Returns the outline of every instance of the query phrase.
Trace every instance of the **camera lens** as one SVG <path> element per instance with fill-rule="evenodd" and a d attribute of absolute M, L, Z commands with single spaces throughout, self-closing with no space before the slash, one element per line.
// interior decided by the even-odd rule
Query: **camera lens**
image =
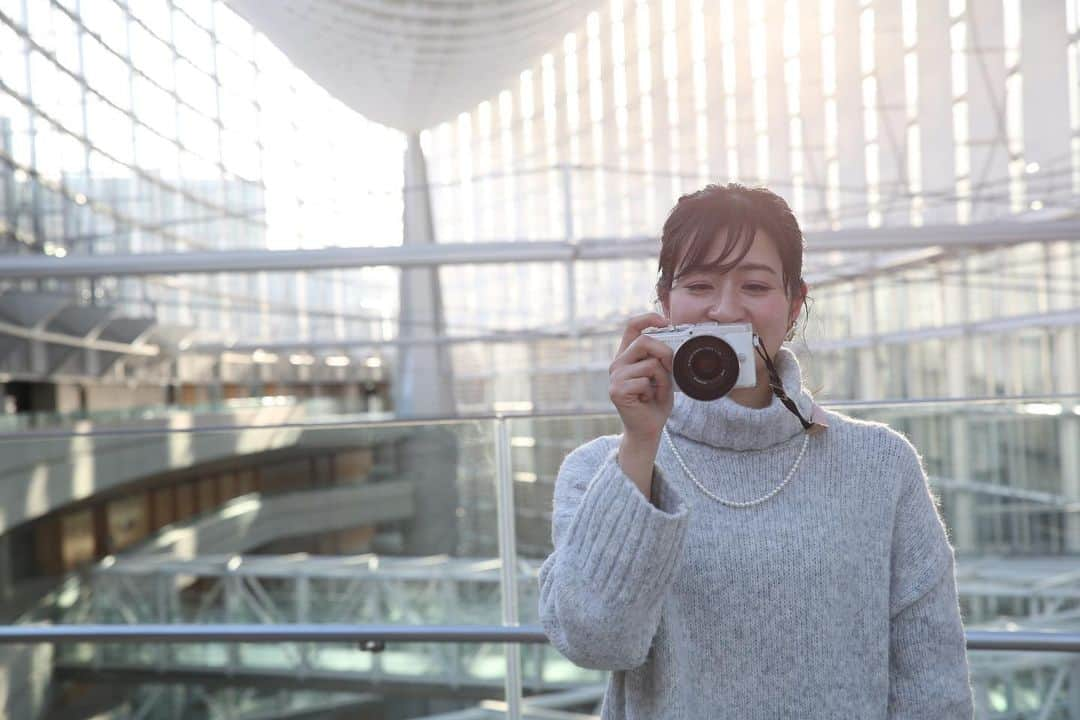
<path fill-rule="evenodd" d="M 673 359 L 673 374 L 675 382 L 684 393 L 693 399 L 705 401 L 714 400 L 727 394 L 738 380 L 739 366 L 737 355 L 728 343 L 718 337 L 703 335 L 689 339 L 678 348 Z"/>
<path fill-rule="evenodd" d="M 720 356 L 710 348 L 702 348 L 695 352 L 690 359 L 690 366 L 696 378 L 710 379 L 714 378 L 720 371 L 722 367 Z"/>

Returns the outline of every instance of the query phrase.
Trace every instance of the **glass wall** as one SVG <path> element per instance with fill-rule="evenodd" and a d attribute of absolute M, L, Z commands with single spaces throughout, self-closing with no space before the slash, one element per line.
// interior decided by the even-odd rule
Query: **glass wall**
<path fill-rule="evenodd" d="M 0 4 L 0 252 L 56 256 L 400 244 L 401 239 L 403 135 L 365 120 L 319 87 L 223 2 L 212 0 L 3 0 Z M 111 306 L 120 313 L 155 318 L 159 324 L 203 328 L 205 341 L 292 337 L 382 337 L 385 322 L 397 316 L 397 272 L 382 268 L 282 274 L 210 275 L 9 283 L 23 290 L 59 293 L 78 303 Z"/>
<path fill-rule="evenodd" d="M 619 431 L 618 416 L 610 414 L 536 415 L 424 423 L 291 422 L 254 427 L 183 432 L 143 428 L 127 434 L 54 435 L 0 440 L 9 452 L 0 454 L 0 476 L 10 488 L 43 476 L 56 479 L 24 512 L 32 523 L 17 533 L 10 549 L 16 567 L 51 562 L 54 576 L 72 571 L 19 621 L 67 624 L 190 625 L 246 624 L 267 630 L 308 624 L 406 626 L 539 626 L 538 571 L 552 549 L 551 521 L 557 473 L 568 452 L 586 441 Z M 913 403 L 847 408 L 865 420 L 885 422 L 908 436 L 919 450 L 957 558 L 957 582 L 965 629 L 1075 632 L 1080 593 L 1075 567 L 1080 540 L 1075 504 L 1080 418 L 1075 401 L 1060 397 L 1053 402 Z M 603 686 L 605 674 L 575 666 L 547 644 L 389 642 L 376 653 L 335 637 L 312 643 L 114 643 L 101 640 L 61 644 L 42 661 L 59 669 L 52 679 L 58 706 L 86 696 L 62 691 L 68 681 L 100 686 L 101 671 L 132 681 L 113 702 L 161 702 L 145 695 L 164 672 L 179 695 L 153 717 L 228 717 L 232 702 L 256 703 L 255 686 L 276 688 L 283 709 L 295 701 L 330 702 L 315 690 L 368 693 L 367 702 L 397 717 L 424 717 L 504 695 L 509 667 L 519 667 L 520 688 L 530 696 Z M 987 699 L 977 717 L 1002 719 L 1060 703 L 1062 719 L 1078 717 L 1068 655 L 971 652 L 975 696 Z M 225 675 L 250 688 L 197 711 L 199 686 Z M 694 486 L 677 472 L 668 479 L 693 504 Z M 11 672 L 11 688 L 26 688 L 33 678 L 20 668 Z M 420 697 L 437 699 L 445 708 L 409 704 Z M 1049 682 L 1061 670 L 1065 685 Z"/>
<path fill-rule="evenodd" d="M 529 241 L 628 242 L 628 259 L 443 271 L 449 329 L 562 328 L 570 339 L 585 329 L 607 330 L 606 352 L 613 352 L 623 317 L 652 308 L 656 267 L 631 240 L 656 241 L 667 213 L 679 195 L 715 181 L 765 184 L 786 197 L 809 236 L 806 270 L 813 300 L 807 329 L 796 344 L 815 383 L 827 399 L 1027 394 L 1076 391 L 1078 258 L 1074 241 L 1027 243 L 1020 225 L 1013 244 L 992 249 L 962 248 L 964 239 L 931 241 L 916 251 L 815 252 L 816 233 L 864 228 L 948 225 L 1062 218 L 1080 200 L 1080 29 L 1076 0 L 1043 3 L 846 0 L 747 2 L 743 0 L 609 0 L 499 94 L 422 134 L 431 179 L 436 235 L 441 242 Z M 568 364 L 588 368 L 587 352 L 572 342 L 563 355 Z M 461 367 L 466 374 L 511 372 L 501 364 Z"/>

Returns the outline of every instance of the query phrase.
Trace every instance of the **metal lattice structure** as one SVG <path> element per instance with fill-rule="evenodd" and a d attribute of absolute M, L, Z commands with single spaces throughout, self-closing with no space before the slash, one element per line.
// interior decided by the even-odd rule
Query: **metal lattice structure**
<path fill-rule="evenodd" d="M 400 558 L 372 555 L 331 557 L 297 556 L 207 556 L 180 561 L 160 556 L 121 557 L 97 567 L 88 583 L 69 585 L 53 618 L 64 623 L 144 624 L 149 623 L 327 623 L 432 625 L 501 623 L 501 565 L 498 559 L 431 557 Z M 248 646 L 207 643 L 195 646 L 92 645 L 67 647 L 56 663 L 69 678 L 89 670 L 137 676 L 148 671 L 167 671 L 170 676 L 195 680 L 224 674 L 253 683 L 273 682 L 291 686 L 317 681 L 324 687 L 439 691 L 447 687 L 480 699 L 502 690 L 505 666 L 501 644 L 398 645 L 374 654 L 350 646 Z M 575 668 L 550 647 L 523 648 L 527 670 L 522 677 L 529 692 L 573 689 L 597 684 L 603 675 Z M 538 562 L 519 562 L 517 578 L 531 622 L 535 620 Z"/>
<path fill-rule="evenodd" d="M 560 42 L 564 34 L 579 27 L 600 1 L 577 2 L 573 0 L 481 0 L 476 2 L 367 0 L 300 1 L 267 3 L 256 0 L 230 0 L 229 4 L 284 51 L 294 63 L 337 97 L 370 119 L 410 133 L 422 130 L 472 107 L 514 81 L 521 69 Z"/>
<path fill-rule="evenodd" d="M 350 558 L 301 556 L 213 556 L 181 561 L 158 557 L 121 558 L 97 568 L 88 585 L 68 587 L 66 608 L 55 617 L 64 622 L 117 623 L 368 623 L 421 625 L 498 624 L 502 568 L 498 559 L 364 555 Z M 500 690 L 505 669 L 500 648 L 486 645 L 396 645 L 374 654 L 356 648 L 305 645 L 253 646 L 209 643 L 197 646 L 77 645 L 66 647 L 56 660 L 62 676 L 72 679 L 103 672 L 119 678 L 150 680 L 151 673 L 167 672 L 170 677 L 196 683 L 225 675 L 241 686 L 273 683 L 283 686 L 379 692 L 413 692 L 451 687 L 463 695 L 482 698 Z M 1019 560 L 984 558 L 959 561 L 958 586 L 968 628 L 1049 630 L 1074 631 L 1080 626 L 1080 575 L 1069 558 L 1048 557 Z M 981 718 L 1008 719 L 1025 709 L 1045 713 L 1042 717 L 1075 718 L 1080 682 L 1080 657 L 1044 652 L 979 651 L 971 654 L 973 684 Z M 548 646 L 523 647 L 523 687 L 530 692 L 588 690 L 604 680 L 602 674 L 575 667 Z M 535 623 L 538 561 L 520 561 L 515 574 L 522 597 L 523 621 Z"/>

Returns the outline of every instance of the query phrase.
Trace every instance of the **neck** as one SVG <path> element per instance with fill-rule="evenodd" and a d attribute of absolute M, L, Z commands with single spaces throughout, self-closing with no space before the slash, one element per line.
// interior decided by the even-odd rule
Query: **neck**
<path fill-rule="evenodd" d="M 768 374 L 760 368 L 756 387 L 743 388 L 715 401 L 703 402 L 696 401 L 680 393 L 676 395 L 673 410 L 666 426 L 672 433 L 719 448 L 738 450 L 763 449 L 790 440 L 804 431 L 801 423 L 772 393 L 768 383 Z M 801 371 L 794 354 L 788 348 L 782 348 L 774 358 L 783 385 L 788 395 L 794 399 L 806 417 L 810 416 L 814 401 L 801 385 Z"/>
<path fill-rule="evenodd" d="M 755 386 L 737 389 L 728 393 L 728 397 L 736 403 L 744 407 L 756 409 L 766 408 L 772 403 L 773 393 L 769 385 L 768 372 L 762 362 L 758 361 L 756 369 L 757 384 Z"/>

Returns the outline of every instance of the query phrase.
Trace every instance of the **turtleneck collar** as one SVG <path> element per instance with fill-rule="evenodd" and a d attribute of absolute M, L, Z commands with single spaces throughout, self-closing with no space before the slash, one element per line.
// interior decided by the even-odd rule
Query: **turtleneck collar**
<path fill-rule="evenodd" d="M 668 431 L 714 447 L 735 450 L 756 450 L 768 448 L 791 439 L 804 431 L 799 419 L 785 407 L 774 394 L 768 407 L 759 409 L 742 406 L 727 396 L 715 401 L 696 401 L 681 393 L 676 393 L 673 410 L 667 424 Z M 794 400 L 805 417 L 811 417 L 814 405 L 813 397 L 802 386 L 801 368 L 794 353 L 782 346 L 773 359 L 786 392 Z"/>

